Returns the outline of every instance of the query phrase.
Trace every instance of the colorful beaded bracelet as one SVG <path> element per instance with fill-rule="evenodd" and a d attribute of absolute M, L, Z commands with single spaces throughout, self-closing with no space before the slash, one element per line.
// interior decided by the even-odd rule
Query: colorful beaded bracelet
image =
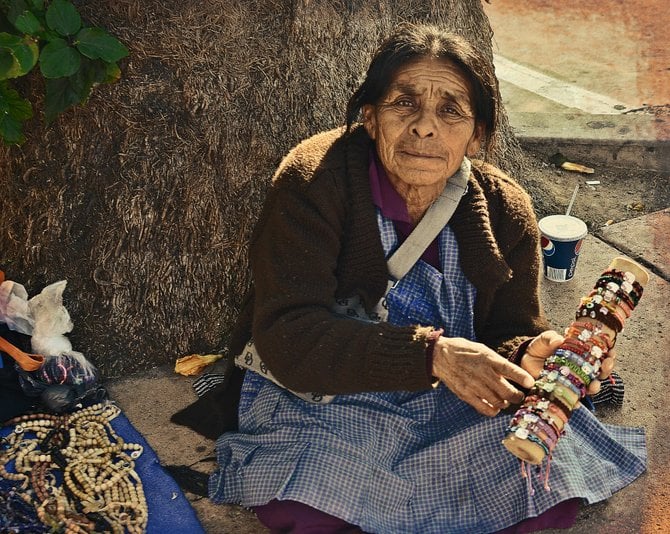
<path fill-rule="evenodd" d="M 584 384 L 588 385 L 592 380 L 588 374 L 577 364 L 564 357 L 554 355 L 547 359 L 545 368 L 552 370 L 556 369 L 562 376 L 567 377 L 571 374 L 573 374 L 579 378 Z"/>
<path fill-rule="evenodd" d="M 570 337 L 576 337 L 584 341 L 589 341 L 593 338 L 605 344 L 606 348 L 602 347 L 605 352 L 613 347 L 616 340 L 616 331 L 612 340 L 602 327 L 603 325 L 589 321 L 576 319 L 571 324 L 566 331 L 566 335 Z M 577 332 L 576 336 L 572 335 L 572 332 Z"/>
<path fill-rule="evenodd" d="M 597 347 L 601 355 L 597 357 L 602 358 L 606 356 L 610 348 L 609 343 L 609 338 L 605 336 L 591 333 L 591 331 L 575 326 L 569 326 L 565 332 L 565 339 L 574 339 L 590 345 L 594 354 L 598 353 L 598 351 L 593 351 L 593 349 Z M 576 325 L 580 323 L 572 323 Z"/>
<path fill-rule="evenodd" d="M 559 385 L 566 387 L 572 391 L 578 396 L 583 397 L 586 391 L 584 383 L 581 379 L 569 371 L 567 373 L 563 367 L 553 363 L 548 363 L 541 373 L 539 378 L 547 380 L 546 382 Z"/>
<path fill-rule="evenodd" d="M 512 426 L 526 429 L 529 433 L 534 435 L 544 443 L 549 450 L 553 450 L 561 434 L 553 423 L 545 420 L 539 415 L 530 411 L 522 410 L 518 417 L 512 421 Z"/>
<path fill-rule="evenodd" d="M 536 404 L 542 402 L 548 402 L 550 406 L 552 406 L 559 410 L 565 416 L 565 421 L 566 423 L 571 414 L 571 410 L 567 404 L 558 399 L 552 399 L 551 393 L 536 387 L 533 387 L 530 391 L 528 397 L 530 403 Z"/>
<path fill-rule="evenodd" d="M 616 291 L 624 291 L 631 299 L 634 307 L 638 304 L 643 292 L 643 288 L 636 282 L 630 283 L 623 278 L 612 274 L 606 274 L 599 278 L 594 287 L 599 288 L 604 287 Z"/>
<path fill-rule="evenodd" d="M 580 396 L 578 392 L 574 390 L 574 385 L 569 386 L 556 380 L 557 381 L 551 381 L 541 378 L 536 383 L 537 387 L 549 393 L 550 401 L 556 398 L 560 399 L 569 409 L 571 413 L 579 400 Z"/>
<path fill-rule="evenodd" d="M 622 331 L 622 325 L 617 317 L 609 313 L 607 309 L 601 306 L 594 306 L 589 308 L 582 305 L 577 311 L 575 315 L 576 319 L 586 318 L 587 317 L 595 320 L 610 328 L 616 332 Z"/>
<path fill-rule="evenodd" d="M 510 427 L 508 432 L 515 435 L 518 439 L 526 439 L 535 443 L 541 447 L 547 456 L 550 452 L 546 444 L 539 438 L 530 432 L 526 428 L 520 427 Z"/>
<path fill-rule="evenodd" d="M 576 340 L 572 338 L 566 338 L 566 341 L 558 348 L 563 348 L 582 355 L 583 358 L 592 365 L 596 365 L 597 362 L 601 362 L 603 358 L 607 355 L 600 347 L 594 344 L 579 342 L 588 346 L 587 353 L 582 352 L 582 345 L 578 345 Z"/>
<path fill-rule="evenodd" d="M 614 292 L 607 288 L 596 288 L 589 293 L 588 297 L 600 296 L 606 301 L 615 303 L 621 307 L 627 317 L 631 316 L 634 306 L 628 294 L 620 290 L 616 292 Z"/>
<path fill-rule="evenodd" d="M 601 359 L 604 353 L 601 348 L 596 345 L 584 342 L 576 338 L 566 337 L 559 348 L 568 350 L 579 355 L 584 359 L 590 363 L 593 364 Z"/>
<path fill-rule="evenodd" d="M 592 363 L 582 357 L 577 353 L 565 348 L 560 348 L 556 350 L 551 358 L 562 357 L 573 363 L 590 376 L 595 377 L 600 369 L 601 365 L 600 361 L 596 360 Z"/>

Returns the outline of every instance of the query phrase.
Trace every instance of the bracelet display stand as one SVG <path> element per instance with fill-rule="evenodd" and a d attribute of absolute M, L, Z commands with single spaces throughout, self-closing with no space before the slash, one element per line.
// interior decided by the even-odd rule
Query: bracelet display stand
<path fill-rule="evenodd" d="M 573 411 L 584 396 L 590 383 L 599 377 L 602 362 L 616 342 L 616 337 L 640 300 L 644 287 L 648 283 L 649 275 L 639 264 L 625 257 L 616 257 L 601 275 L 589 295 L 583 297 L 575 315 L 575 320 L 566 328 L 564 341 L 545 362 L 539 377 L 508 425 L 502 444 L 513 454 L 529 464 L 539 465 L 555 448 Z"/>

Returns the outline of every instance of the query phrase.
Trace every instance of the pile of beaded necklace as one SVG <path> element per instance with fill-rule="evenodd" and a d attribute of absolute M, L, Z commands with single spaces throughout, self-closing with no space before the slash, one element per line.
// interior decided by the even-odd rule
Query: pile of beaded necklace
<path fill-rule="evenodd" d="M 24 502 L 32 505 L 41 524 L 47 527 L 46 531 L 63 531 L 67 534 L 99 532 L 112 532 L 116 534 L 145 532 L 148 518 L 148 510 L 141 480 L 135 470 L 135 460 L 144 452 L 140 444 L 127 443 L 113 430 L 110 421 L 120 413 L 120 409 L 111 403 L 93 405 L 65 415 L 41 414 L 22 415 L 6 422 L 3 426 L 13 426 L 12 432 L 0 440 L 0 478 L 13 484 L 10 495 L 19 495 Z"/>

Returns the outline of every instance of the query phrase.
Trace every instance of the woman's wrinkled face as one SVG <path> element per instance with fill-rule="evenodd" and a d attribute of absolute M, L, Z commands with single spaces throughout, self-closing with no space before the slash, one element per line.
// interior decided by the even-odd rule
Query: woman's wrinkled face
<path fill-rule="evenodd" d="M 370 137 L 375 141 L 378 155 L 383 166 L 392 182 L 401 181 L 410 186 L 426 186 L 445 181 L 458 170 L 465 155 L 473 155 L 479 150 L 483 127 L 476 124 L 472 105 L 470 83 L 457 65 L 447 59 L 422 58 L 400 67 L 391 82 L 386 93 L 376 105 L 363 106 L 363 123 Z"/>

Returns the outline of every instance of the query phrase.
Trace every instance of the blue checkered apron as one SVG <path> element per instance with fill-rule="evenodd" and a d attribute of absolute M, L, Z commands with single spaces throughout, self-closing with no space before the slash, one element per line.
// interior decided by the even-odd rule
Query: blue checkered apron
<path fill-rule="evenodd" d="M 643 430 L 603 425 L 585 408 L 576 409 L 552 458 L 548 492 L 543 471 L 522 477 L 519 461 L 500 444 L 511 415 L 483 417 L 443 386 L 419 392 L 391 392 L 338 395 L 330 404 L 319 405 L 306 402 L 259 375 L 248 370 L 241 394 L 239 432 L 223 434 L 216 442 L 218 469 L 210 476 L 209 489 L 212 501 L 255 506 L 278 498 L 299 501 L 375 533 L 491 533 L 541 513 L 565 499 L 580 497 L 591 503 L 603 500 L 635 479 L 645 470 L 646 454 Z M 421 323 L 445 328 L 445 335 L 474 339 L 473 314 L 475 290 L 460 271 L 457 244 L 448 225 L 438 237 L 443 274 L 421 260 L 387 296 L 390 322 L 401 325 Z M 392 222 L 378 214 L 379 226 L 387 255 L 398 245 Z"/>

